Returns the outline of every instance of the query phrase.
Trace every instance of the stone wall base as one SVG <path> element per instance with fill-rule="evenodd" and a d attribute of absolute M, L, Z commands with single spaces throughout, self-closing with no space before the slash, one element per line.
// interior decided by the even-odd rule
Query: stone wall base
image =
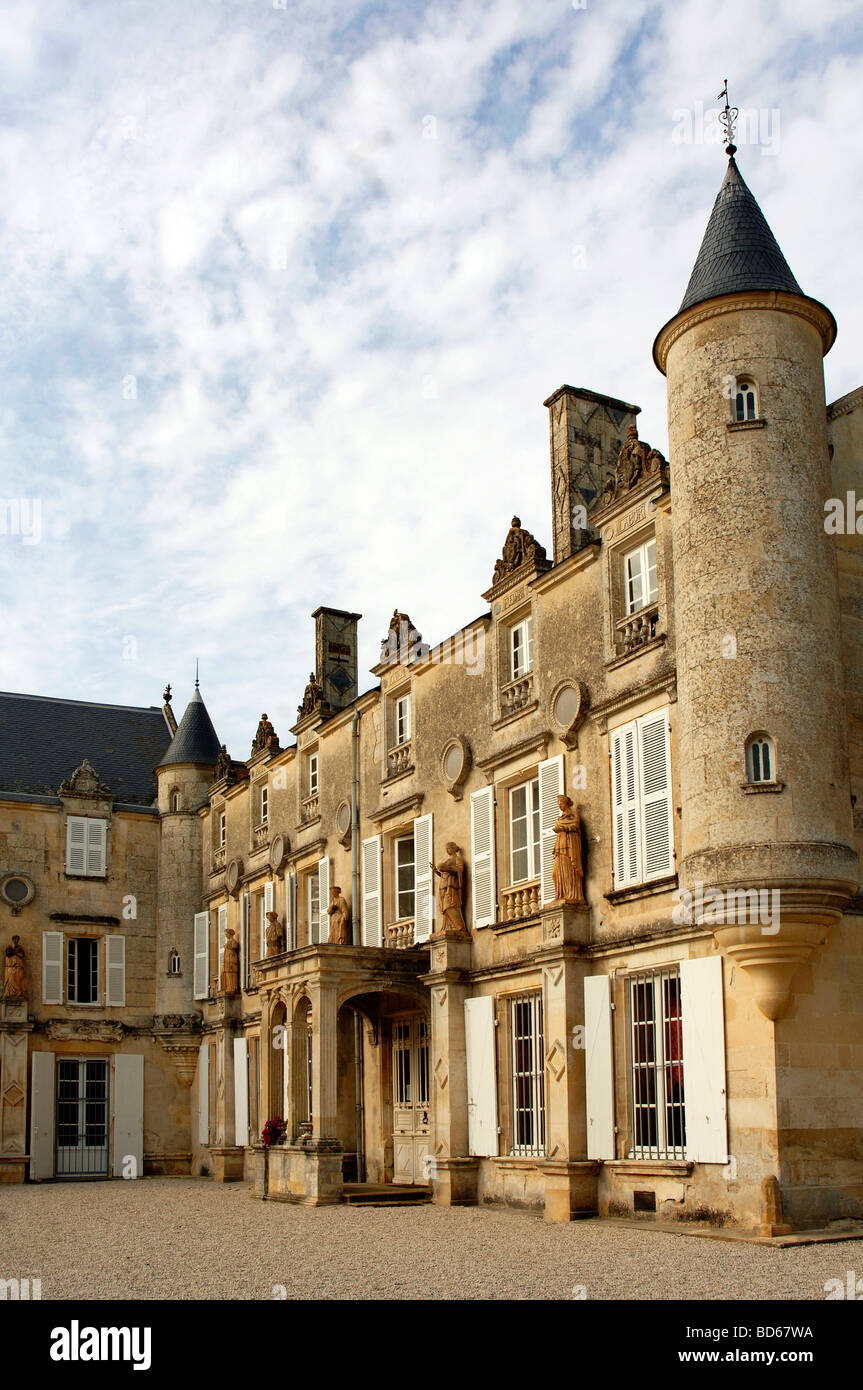
<path fill-rule="evenodd" d="M 537 1167 L 545 1178 L 545 1221 L 565 1222 L 597 1215 L 597 1179 L 599 1164 L 593 1161 L 537 1161 Z"/>
<path fill-rule="evenodd" d="M 215 1181 L 222 1182 L 242 1181 L 244 1174 L 244 1149 L 238 1145 L 228 1147 L 210 1147 L 208 1151 L 210 1156 L 210 1175 Z"/>
<path fill-rule="evenodd" d="M 476 1158 L 455 1158 L 445 1159 L 437 1158 L 434 1165 L 433 1188 L 433 1200 L 434 1204 L 452 1206 L 477 1204 L 477 1183 L 480 1159 Z"/>
<path fill-rule="evenodd" d="M 268 1168 L 266 1199 L 271 1200 L 293 1202 L 312 1206 L 337 1204 L 343 1201 L 342 1146 L 337 1140 L 315 1140 L 307 1138 L 290 1145 L 272 1147 L 261 1165 L 260 1184 L 263 1188 L 263 1164 Z M 257 1194 L 259 1160 L 255 1150 L 255 1178 Z"/>
<path fill-rule="evenodd" d="M 13 1185 L 25 1182 L 29 1155 L 18 1155 L 12 1156 L 0 1155 L 0 1185 Z"/>

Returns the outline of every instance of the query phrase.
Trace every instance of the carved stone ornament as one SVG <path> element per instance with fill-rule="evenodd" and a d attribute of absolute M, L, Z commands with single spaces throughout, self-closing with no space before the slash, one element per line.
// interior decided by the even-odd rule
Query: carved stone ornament
<path fill-rule="evenodd" d="M 257 753 L 267 751 L 272 753 L 280 751 L 278 737 L 271 722 L 265 712 L 261 717 L 255 737 L 252 744 L 251 753 L 253 757 Z"/>
<path fill-rule="evenodd" d="M 348 800 L 343 800 L 339 805 L 336 812 L 336 831 L 340 844 L 346 848 L 350 845 L 352 837 L 352 828 L 351 805 Z"/>
<path fill-rule="evenodd" d="M 668 463 L 660 452 L 638 438 L 637 426 L 633 424 L 628 427 L 626 439 L 621 448 L 614 474 L 608 474 L 603 490 L 601 507 L 607 507 L 622 494 L 630 490 L 645 479 L 656 479 L 668 485 Z"/>
<path fill-rule="evenodd" d="M 68 1020 L 54 1018 L 45 1022 L 44 1031 L 48 1039 L 62 1041 L 95 1041 L 120 1043 L 129 1030 L 120 1021 Z"/>
<path fill-rule="evenodd" d="M 390 622 L 386 638 L 382 642 L 380 659 L 382 663 L 400 662 L 404 664 L 426 655 L 430 648 L 422 643 L 422 635 L 412 622 L 408 614 L 395 609 Z"/>
<path fill-rule="evenodd" d="M 234 858 L 228 864 L 226 868 L 225 883 L 226 890 L 233 898 L 238 894 L 243 872 L 243 861 L 238 858 Z"/>
<path fill-rule="evenodd" d="M 269 852 L 269 864 L 274 873 L 281 872 L 290 850 L 290 842 L 288 837 L 280 833 L 274 836 L 270 843 Z"/>
<path fill-rule="evenodd" d="M 201 1019 L 199 1014 L 155 1014 L 153 1018 L 153 1031 L 158 1032 L 201 1032 Z"/>
<path fill-rule="evenodd" d="M 552 692 L 549 701 L 549 710 L 552 722 L 556 726 L 559 736 L 568 748 L 574 747 L 577 741 L 577 733 L 586 716 L 588 701 L 586 690 L 579 680 L 566 680 L 559 683 Z"/>
<path fill-rule="evenodd" d="M 75 770 L 69 778 L 61 783 L 58 790 L 58 796 L 87 797 L 97 799 L 102 799 L 113 796 L 111 790 L 107 785 L 99 783 L 98 776 L 86 757 Z"/>
<path fill-rule="evenodd" d="M 456 800 L 460 800 L 462 795 L 461 789 L 469 774 L 472 764 L 472 755 L 470 745 L 466 738 L 459 735 L 450 739 L 445 745 L 441 755 L 440 766 L 442 779 L 447 790 Z"/>
<path fill-rule="evenodd" d="M 519 516 L 514 516 L 503 549 L 501 557 L 495 564 L 493 583 L 495 585 L 524 566 L 533 565 L 542 568 L 548 568 L 548 562 L 545 548 L 539 544 L 531 533 L 522 527 Z"/>
<path fill-rule="evenodd" d="M 35 885 L 29 875 L 14 872 L 4 875 L 0 880 L 0 896 L 7 905 L 11 908 L 13 916 L 17 916 L 23 908 L 31 903 L 35 895 Z"/>
<path fill-rule="evenodd" d="M 309 682 L 306 687 L 302 701 L 297 707 L 298 715 L 302 718 L 313 713 L 322 707 L 325 701 L 322 687 L 317 680 L 314 672 L 310 672 Z"/>
<path fill-rule="evenodd" d="M 222 779 L 230 776 L 232 767 L 232 760 L 226 749 L 226 745 L 222 744 L 219 751 L 216 762 L 214 780 L 218 781 Z"/>

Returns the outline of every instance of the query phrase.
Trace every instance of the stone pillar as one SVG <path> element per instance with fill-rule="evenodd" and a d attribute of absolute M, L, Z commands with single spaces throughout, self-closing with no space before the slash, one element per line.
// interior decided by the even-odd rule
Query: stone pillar
<path fill-rule="evenodd" d="M 0 1005 L 0 1184 L 24 1183 L 29 1156 L 26 1121 L 27 1115 L 27 1088 L 28 1036 L 34 1027 L 28 1016 L 27 1000 L 4 1000 Z"/>
<path fill-rule="evenodd" d="M 244 1148 L 237 1145 L 235 1139 L 235 1108 L 233 1042 L 235 1022 L 239 1019 L 241 1006 L 239 996 L 221 996 L 205 1005 L 206 1020 L 216 1023 L 214 1053 L 216 1069 L 215 1090 L 214 1141 L 210 1147 L 211 1173 L 216 1181 L 236 1181 L 243 1177 Z"/>
<path fill-rule="evenodd" d="M 543 1011 L 546 1089 L 546 1161 L 538 1165 L 546 1178 L 545 1220 L 565 1221 L 596 1213 L 596 1178 L 600 1165 L 587 1160 L 584 1007 L 584 978 L 589 966 L 582 949 L 590 939 L 590 909 L 552 904 L 541 912 L 542 946 L 536 957 L 543 969 Z"/>
<path fill-rule="evenodd" d="M 431 989 L 431 1037 L 433 1202 L 444 1205 L 466 1205 L 476 1203 L 479 1160 L 468 1155 L 468 1134 L 466 1050 L 464 1004 L 471 991 L 469 976 L 472 942 L 468 939 L 434 935 L 431 939 L 431 970 L 422 979 Z"/>
<path fill-rule="evenodd" d="M 338 1035 L 337 1024 L 338 1004 L 336 984 L 317 982 L 309 986 L 312 1014 L 312 1133 L 300 1135 L 284 1153 L 285 1178 L 282 1187 L 282 1199 L 313 1205 L 341 1203 L 343 1193 L 342 1155 L 343 1147 L 337 1135 L 337 1069 Z M 300 1030 L 294 1028 L 295 1042 L 292 1059 L 292 1073 L 298 1086 L 305 1068 L 298 1072 L 297 1065 L 300 1055 Z M 271 1198 L 281 1195 L 271 1189 Z M 297 1092 L 292 1089 L 292 1105 Z"/>

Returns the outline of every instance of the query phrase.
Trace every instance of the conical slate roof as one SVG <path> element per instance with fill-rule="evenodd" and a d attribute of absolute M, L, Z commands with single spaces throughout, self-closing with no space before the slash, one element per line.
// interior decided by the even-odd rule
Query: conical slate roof
<path fill-rule="evenodd" d="M 220 750 L 220 742 L 197 686 L 188 705 L 171 743 L 160 763 L 160 767 L 173 764 L 188 763 L 208 765 L 215 764 Z"/>
<path fill-rule="evenodd" d="M 696 262 L 679 312 L 712 298 L 741 291 L 770 290 L 803 295 L 759 206 L 731 157 L 726 174 L 714 204 Z"/>

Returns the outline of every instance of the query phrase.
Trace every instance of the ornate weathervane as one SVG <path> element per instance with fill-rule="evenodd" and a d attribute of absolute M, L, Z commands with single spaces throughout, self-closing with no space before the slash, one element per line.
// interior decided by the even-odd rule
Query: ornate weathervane
<path fill-rule="evenodd" d="M 737 148 L 734 143 L 735 123 L 740 111 L 735 107 L 730 107 L 728 97 L 728 85 L 727 78 L 724 79 L 724 86 L 717 99 L 725 99 L 725 110 L 721 112 L 719 118 L 724 130 L 726 142 L 725 151 L 732 158 Z"/>

